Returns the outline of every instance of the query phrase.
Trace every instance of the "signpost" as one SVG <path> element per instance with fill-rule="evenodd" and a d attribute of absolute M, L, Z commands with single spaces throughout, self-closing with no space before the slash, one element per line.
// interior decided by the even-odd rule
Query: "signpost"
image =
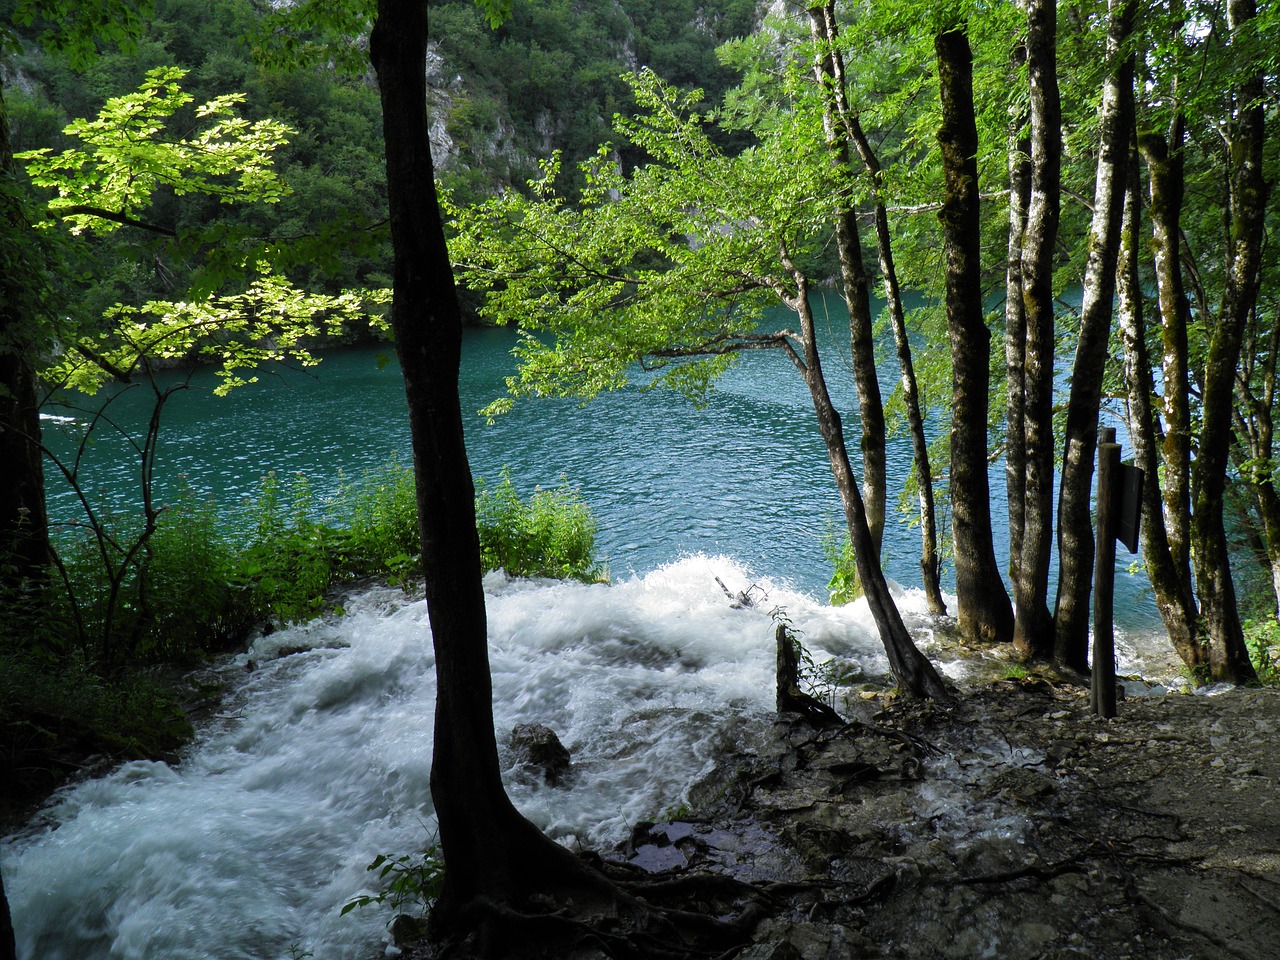
<path fill-rule="evenodd" d="M 1094 712 L 1104 718 L 1115 717 L 1117 710 L 1113 614 L 1116 541 L 1120 539 L 1131 552 L 1137 552 L 1142 500 L 1143 471 L 1137 467 L 1120 464 L 1120 446 L 1115 441 L 1115 428 L 1100 428 L 1097 461 L 1097 533 L 1095 554 L 1091 705 Z"/>

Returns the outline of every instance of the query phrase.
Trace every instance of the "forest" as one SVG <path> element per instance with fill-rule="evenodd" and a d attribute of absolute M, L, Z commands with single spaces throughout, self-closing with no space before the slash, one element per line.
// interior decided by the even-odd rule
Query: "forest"
<path fill-rule="evenodd" d="M 599 581 L 591 510 L 568 488 L 521 497 L 510 482 L 475 485 L 468 467 L 457 387 L 463 325 L 494 324 L 518 329 L 517 369 L 487 417 L 553 396 L 588 402 L 614 390 L 666 388 L 702 405 L 741 356 L 771 350 L 804 387 L 840 504 L 842 529 L 832 551 L 834 600 L 865 603 L 899 695 L 950 704 L 959 695 L 909 630 L 880 559 L 887 525 L 909 524 L 919 535 L 919 588 L 961 642 L 1077 678 L 1089 670 L 1097 434 L 1111 426 L 1143 475 L 1140 557 L 1161 621 L 1190 685 L 1275 683 L 1280 647 L 1280 499 L 1273 424 L 1280 339 L 1276 202 L 1280 14 L 1269 3 L 1114 0 L 893 6 L 823 2 L 490 0 L 266 3 L 259 0 L 5 0 L 0 5 L 0 203 L 0 662 L 15 804 L 58 786 L 69 740 L 128 757 L 172 753 L 191 733 L 153 668 L 186 669 L 239 646 L 262 625 L 301 622 L 331 611 L 334 587 L 372 577 L 426 591 L 438 684 L 431 784 L 444 864 L 435 934 L 502 957 L 514 930 L 535 926 L 543 890 L 587 892 L 641 918 L 610 950 L 653 921 L 705 943 L 738 933 L 653 908 L 531 827 L 503 792 L 490 693 L 482 572 Z M 404 374 L 414 456 L 349 485 L 341 511 L 317 518 L 307 491 L 265 477 L 244 538 L 198 497 L 172 508 L 151 496 L 166 407 L 187 385 L 168 371 L 216 370 L 219 393 L 249 389 L 274 364 L 307 367 L 336 345 L 389 340 Z M 150 424 L 127 439 L 140 477 L 136 511 L 120 517 L 96 505 L 79 470 L 93 433 L 119 432 L 109 400 L 128 384 L 150 397 Z M 70 394 L 105 398 L 81 447 L 68 459 L 42 444 L 42 421 Z M 837 345 L 821 338 L 814 298 L 833 291 L 847 315 Z M 74 490 L 83 516 L 67 528 L 49 520 L 47 485 Z M 895 436 L 910 440 L 911 476 L 894 490 L 887 465 Z M 831 370 L 852 370 L 853 396 L 839 395 Z"/>

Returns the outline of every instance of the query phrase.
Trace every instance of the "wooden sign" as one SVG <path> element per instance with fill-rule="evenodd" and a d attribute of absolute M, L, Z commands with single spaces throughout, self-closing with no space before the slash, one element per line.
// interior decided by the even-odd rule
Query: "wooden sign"
<path fill-rule="evenodd" d="M 1125 545 L 1130 553 L 1136 553 L 1138 549 L 1144 475 L 1142 469 L 1128 464 L 1121 464 L 1114 494 L 1118 499 L 1115 534 L 1117 540 Z"/>

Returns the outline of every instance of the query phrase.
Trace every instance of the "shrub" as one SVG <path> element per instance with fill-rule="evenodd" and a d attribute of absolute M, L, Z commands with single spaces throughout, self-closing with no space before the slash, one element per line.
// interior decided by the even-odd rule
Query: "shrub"
<path fill-rule="evenodd" d="M 414 473 L 395 458 L 378 470 L 366 471 L 361 481 L 341 484 L 335 498 L 327 505 L 327 523 L 342 532 L 342 567 L 352 575 L 358 576 L 378 572 L 397 582 L 421 571 L 418 561 L 420 543 Z"/>
<path fill-rule="evenodd" d="M 501 482 L 491 487 L 482 479 L 477 481 L 476 511 L 483 567 L 488 570 L 503 569 L 509 576 L 568 578 L 589 582 L 601 579 L 603 573 L 594 556 L 597 526 L 590 510 L 575 491 L 564 484 L 553 490 L 536 489 L 527 500 L 522 500 L 516 491 L 508 470 L 503 470 Z"/>
<path fill-rule="evenodd" d="M 297 475 L 287 491 L 273 472 L 263 477 L 257 500 L 249 504 L 254 538 L 237 558 L 232 580 L 243 593 L 243 601 L 256 618 L 272 617 L 284 622 L 309 619 L 323 611 L 326 592 L 336 577 L 339 535 L 333 529 L 315 522 L 311 517 L 313 500 L 309 484 L 301 474 Z M 287 492 L 290 507 L 286 513 L 284 497 Z"/>
<path fill-rule="evenodd" d="M 829 593 L 829 603 L 833 606 L 838 606 L 853 602 L 862 597 L 863 591 L 856 567 L 856 560 L 851 541 L 847 533 L 839 541 L 833 529 L 823 539 L 822 543 L 824 554 L 834 570 L 827 586 Z"/>
<path fill-rule="evenodd" d="M 1252 662 L 1260 683 L 1270 686 L 1280 686 L 1280 626 L 1274 616 L 1261 621 L 1246 620 L 1244 624 L 1245 638 Z"/>

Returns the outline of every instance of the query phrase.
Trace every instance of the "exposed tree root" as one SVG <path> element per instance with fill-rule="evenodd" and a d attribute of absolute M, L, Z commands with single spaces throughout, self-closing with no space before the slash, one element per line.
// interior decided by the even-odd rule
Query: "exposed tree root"
<path fill-rule="evenodd" d="M 564 957 L 580 949 L 592 949 L 617 960 L 698 960 L 732 954 L 750 939 L 751 932 L 776 904 L 773 885 L 755 885 L 717 874 L 613 878 L 620 864 L 601 864 L 604 872 L 579 861 L 577 882 L 568 887 L 556 884 L 554 890 L 573 889 L 577 896 L 556 900 L 544 894 L 528 893 L 522 897 L 475 896 L 465 903 L 450 905 L 448 932 L 434 927 L 435 943 L 407 956 L 456 960 L 541 960 Z M 709 912 L 698 912 L 675 904 L 706 904 Z"/>

